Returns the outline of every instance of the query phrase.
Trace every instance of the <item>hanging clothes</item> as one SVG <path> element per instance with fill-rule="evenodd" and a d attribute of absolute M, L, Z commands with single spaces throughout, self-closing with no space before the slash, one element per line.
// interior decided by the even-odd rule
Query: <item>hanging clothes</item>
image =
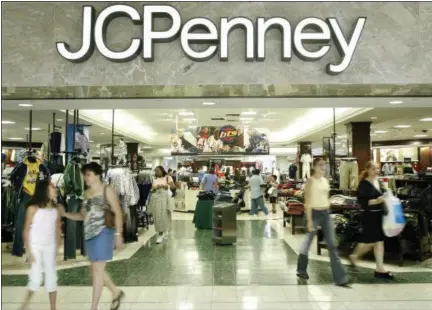
<path fill-rule="evenodd" d="M 44 180 L 49 178 L 50 174 L 48 168 L 44 165 L 42 161 L 32 156 L 25 158 L 22 163 L 18 164 L 14 169 L 11 174 L 11 181 L 17 193 L 20 195 L 22 191 L 27 193 L 29 196 L 33 196 L 35 190 L 36 182 L 39 180 Z"/>
<path fill-rule="evenodd" d="M 72 159 L 70 163 L 66 167 L 64 173 L 64 181 L 65 195 L 77 197 L 82 197 L 84 190 L 84 183 L 83 176 L 81 172 L 81 168 L 82 166 L 77 159 Z"/>
<path fill-rule="evenodd" d="M 138 205 L 141 206 L 146 206 L 151 190 L 153 179 L 151 170 L 141 170 L 138 175 L 137 180 L 139 191 L 139 200 Z"/>
<path fill-rule="evenodd" d="M 129 168 L 112 168 L 107 171 L 106 180 L 116 191 L 119 196 L 121 206 L 125 215 L 125 223 L 124 236 L 125 242 L 130 242 L 137 241 L 137 214 L 136 205 L 138 204 L 140 196 L 139 188 L 135 179 Z"/>
<path fill-rule="evenodd" d="M 358 184 L 358 180 L 359 174 L 358 165 L 356 160 L 343 160 L 341 161 L 340 170 L 340 184 L 339 188 L 342 190 L 349 190 L 353 191 L 357 190 Z"/>

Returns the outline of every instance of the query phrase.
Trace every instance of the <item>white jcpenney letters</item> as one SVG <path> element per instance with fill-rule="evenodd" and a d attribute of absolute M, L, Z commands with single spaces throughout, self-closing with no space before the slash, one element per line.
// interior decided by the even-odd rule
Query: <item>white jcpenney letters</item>
<path fill-rule="evenodd" d="M 288 20 L 280 17 L 268 18 L 257 17 L 256 22 L 244 17 L 220 18 L 220 28 L 218 29 L 214 22 L 206 18 L 194 18 L 187 21 L 183 24 L 179 13 L 174 7 L 167 5 L 144 5 L 142 17 L 136 9 L 128 5 L 116 4 L 106 8 L 94 19 L 95 11 L 92 6 L 83 6 L 83 32 L 81 48 L 73 53 L 65 42 L 57 42 L 56 47 L 61 56 L 72 62 L 83 62 L 92 56 L 95 46 L 104 57 L 113 61 L 120 62 L 129 61 L 141 53 L 145 61 L 153 61 L 155 57 L 153 49 L 154 44 L 176 40 L 180 35 L 180 44 L 186 56 L 195 61 L 204 61 L 214 57 L 219 49 L 219 60 L 228 61 L 228 40 L 230 32 L 237 28 L 243 28 L 246 38 L 246 61 L 264 61 L 266 52 L 265 44 L 267 31 L 276 27 L 281 33 L 282 42 L 281 61 L 289 61 L 292 56 L 292 52 L 301 59 L 307 61 L 317 61 L 326 55 L 330 49 L 330 44 L 332 40 L 342 59 L 336 64 L 328 63 L 327 68 L 327 74 L 338 74 L 346 70 L 352 59 L 366 21 L 366 17 L 359 17 L 352 32 L 346 38 L 336 18 L 331 17 L 324 20 L 313 17 L 303 19 L 294 28 Z M 131 19 L 133 23 L 143 27 L 143 38 L 133 38 L 128 48 L 122 51 L 113 51 L 109 49 L 105 40 L 107 27 L 111 20 L 121 16 L 125 16 Z M 153 26 L 153 19 L 162 16 L 170 18 L 172 22 L 171 27 L 163 31 L 154 31 Z M 207 46 L 205 50 L 195 51 L 190 44 L 202 44 Z M 196 33 L 195 29 L 203 29 L 206 33 Z M 315 44 L 314 48 L 306 48 L 305 44 Z"/>

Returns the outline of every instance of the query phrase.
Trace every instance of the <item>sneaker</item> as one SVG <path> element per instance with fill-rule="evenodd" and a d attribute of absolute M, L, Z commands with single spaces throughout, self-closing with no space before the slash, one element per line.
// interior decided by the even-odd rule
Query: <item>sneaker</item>
<path fill-rule="evenodd" d="M 163 235 L 159 235 L 156 240 L 156 244 L 161 244 L 163 242 L 164 238 L 164 236 Z"/>
<path fill-rule="evenodd" d="M 169 233 L 170 232 L 165 232 L 163 236 L 165 238 L 163 239 L 168 239 Z"/>
<path fill-rule="evenodd" d="M 309 279 L 309 275 L 306 273 L 297 273 L 297 277 L 304 280 L 308 280 Z"/>

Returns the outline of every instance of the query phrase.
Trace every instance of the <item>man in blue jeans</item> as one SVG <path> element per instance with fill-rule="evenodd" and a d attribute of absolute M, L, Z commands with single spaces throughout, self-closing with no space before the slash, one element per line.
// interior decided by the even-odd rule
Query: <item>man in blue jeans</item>
<path fill-rule="evenodd" d="M 257 169 L 253 171 L 253 175 L 250 179 L 249 181 L 249 185 L 251 193 L 251 207 L 250 214 L 253 215 L 257 215 L 259 208 L 267 215 L 268 215 L 268 211 L 265 205 L 263 194 L 261 190 L 261 186 L 265 184 L 261 176 L 260 175 L 260 170 Z"/>

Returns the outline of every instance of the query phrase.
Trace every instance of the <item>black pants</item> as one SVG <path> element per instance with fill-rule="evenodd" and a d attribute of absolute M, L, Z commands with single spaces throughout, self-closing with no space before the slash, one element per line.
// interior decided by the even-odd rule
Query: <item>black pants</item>
<path fill-rule="evenodd" d="M 24 227 L 26 214 L 26 206 L 32 197 L 26 193 L 22 193 L 21 197 L 18 202 L 17 211 L 15 219 L 15 229 L 13 246 L 12 251 L 12 255 L 15 256 L 22 257 L 24 254 L 24 244 L 22 235 Z"/>

